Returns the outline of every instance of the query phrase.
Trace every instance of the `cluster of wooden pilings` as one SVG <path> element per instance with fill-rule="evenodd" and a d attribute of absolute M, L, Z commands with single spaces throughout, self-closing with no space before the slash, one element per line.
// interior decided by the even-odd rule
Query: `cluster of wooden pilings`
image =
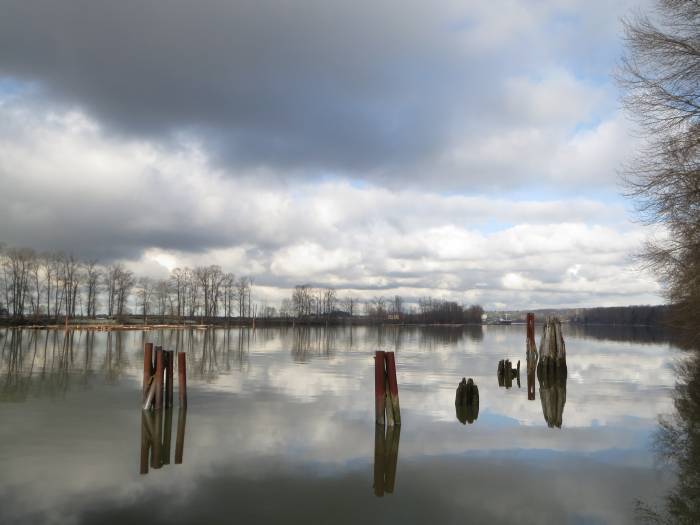
<path fill-rule="evenodd" d="M 376 351 L 375 358 L 375 420 L 377 425 L 385 426 L 385 421 L 388 426 L 401 425 L 401 420 L 398 390 L 394 352 Z"/>
<path fill-rule="evenodd" d="M 518 387 L 520 387 L 520 360 L 517 361 L 517 367 L 513 368 L 511 361 L 509 359 L 499 360 L 497 371 L 497 375 L 499 387 L 504 387 L 509 390 L 512 386 L 513 379 L 516 379 Z"/>
<path fill-rule="evenodd" d="M 140 467 L 140 474 L 148 474 L 149 466 L 154 469 L 159 469 L 163 466 L 170 464 L 173 410 L 171 406 L 164 410 L 142 411 L 141 440 Z M 178 416 L 174 464 L 181 464 L 183 460 L 186 419 L 187 411 L 186 407 L 180 406 Z"/>
<path fill-rule="evenodd" d="M 156 346 L 154 351 L 153 343 L 146 343 L 144 347 L 143 380 L 143 410 L 157 410 L 173 407 L 174 351 L 163 350 L 161 346 Z M 178 365 L 179 401 L 181 407 L 187 408 L 186 374 L 186 357 L 185 352 L 177 352 Z"/>

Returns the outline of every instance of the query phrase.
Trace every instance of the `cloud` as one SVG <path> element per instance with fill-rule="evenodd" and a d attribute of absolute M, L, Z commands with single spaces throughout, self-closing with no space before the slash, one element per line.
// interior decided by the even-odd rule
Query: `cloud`
<path fill-rule="evenodd" d="M 0 76 L 31 84 L 34 97 L 81 110 L 117 136 L 176 146 L 182 141 L 195 142 L 233 178 L 243 170 L 262 168 L 284 173 L 285 178 L 313 178 L 331 173 L 393 187 L 433 184 L 444 188 L 502 187 L 551 180 L 544 166 L 565 147 L 580 121 L 610 121 L 615 98 L 605 77 L 613 65 L 619 30 L 615 16 L 626 12 L 629 2 L 508 2 L 506 7 L 485 1 L 424 3 L 389 0 L 378 2 L 268 2 L 203 0 L 196 5 L 180 0 L 161 4 L 134 0 L 101 5 L 75 0 L 62 2 L 5 0 L 0 28 Z M 614 184 L 614 165 L 598 163 L 598 183 Z M 574 185 L 586 184 L 587 178 L 576 172 L 558 178 Z"/>
<path fill-rule="evenodd" d="M 0 195 L 0 238 L 12 245 L 28 245 L 40 249 L 62 249 L 107 261 L 121 258 L 137 272 L 163 277 L 176 265 L 219 264 L 230 272 L 255 275 L 261 298 L 277 301 L 300 282 L 336 287 L 363 297 L 399 293 L 411 299 L 430 294 L 462 301 L 495 305 L 510 298 L 511 304 L 574 304 L 652 302 L 659 287 L 634 269 L 627 255 L 642 243 L 643 232 L 627 221 L 623 206 L 584 199 L 522 200 L 480 195 L 451 195 L 408 189 L 397 191 L 375 186 L 355 186 L 343 180 L 273 186 L 259 183 L 253 171 L 236 178 L 224 177 L 195 145 L 174 154 L 147 142 L 114 140 L 85 115 L 77 113 L 39 115 L 14 105 L 0 106 L 0 177 L 9 191 Z"/>

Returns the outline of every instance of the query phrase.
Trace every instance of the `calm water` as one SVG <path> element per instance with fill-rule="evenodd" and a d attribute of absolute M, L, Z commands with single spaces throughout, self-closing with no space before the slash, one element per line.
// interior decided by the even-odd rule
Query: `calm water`
<path fill-rule="evenodd" d="M 632 523 L 643 509 L 666 509 L 669 496 L 679 489 L 679 476 L 659 455 L 660 415 L 676 416 L 677 383 L 691 381 L 679 371 L 689 358 L 662 337 L 646 330 L 582 329 L 566 327 L 568 379 L 557 395 L 565 398 L 560 428 L 547 425 L 538 388 L 536 400 L 527 400 L 524 326 L 432 328 L 277 329 L 98 333 L 0 330 L 0 523 L 202 523 L 231 522 L 348 523 L 404 521 L 414 523 Z M 185 414 L 176 408 L 161 419 L 143 417 L 140 409 L 143 344 L 147 341 L 188 351 L 189 407 Z M 375 431 L 373 356 L 376 349 L 395 350 L 403 421 L 400 433 Z M 480 391 L 480 411 L 473 424 L 462 424 L 456 417 L 454 395 L 460 378 L 472 376 Z M 162 466 L 141 474 L 142 435 L 162 424 L 170 444 L 160 450 Z M 499 359 L 522 360 L 522 387 L 500 388 L 496 374 Z"/>

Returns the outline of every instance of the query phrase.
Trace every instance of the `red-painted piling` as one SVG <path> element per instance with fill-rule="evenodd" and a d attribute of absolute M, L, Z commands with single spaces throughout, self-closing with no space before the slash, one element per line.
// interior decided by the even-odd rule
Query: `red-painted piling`
<path fill-rule="evenodd" d="M 393 414 L 393 419 L 396 425 L 400 425 L 401 423 L 400 407 L 399 400 L 398 387 L 396 375 L 395 357 L 394 352 L 386 352 L 385 356 L 387 377 L 388 379 L 389 390 Z"/>
<path fill-rule="evenodd" d="M 386 402 L 385 379 L 385 351 L 376 351 L 375 358 L 375 416 L 376 424 L 384 426 L 385 421 L 385 406 Z"/>
<path fill-rule="evenodd" d="M 178 352 L 178 371 L 179 393 L 179 399 L 180 407 L 187 408 L 186 366 L 186 356 L 185 352 Z"/>
<path fill-rule="evenodd" d="M 167 355 L 166 382 L 166 387 L 165 404 L 166 408 L 173 407 L 173 390 L 174 368 L 174 351 L 168 351 L 164 353 Z"/>
<path fill-rule="evenodd" d="M 164 362 L 164 353 L 161 347 L 156 347 L 156 360 L 155 383 L 155 409 L 160 411 L 163 407 L 163 396 Z"/>
<path fill-rule="evenodd" d="M 527 361 L 527 378 L 528 400 L 535 400 L 535 374 L 538 360 L 536 343 L 535 342 L 535 317 L 534 313 L 527 313 L 526 355 Z"/>
<path fill-rule="evenodd" d="M 144 347 L 143 379 L 143 401 L 145 401 L 148 394 L 151 378 L 153 374 L 153 343 L 146 343 Z"/>

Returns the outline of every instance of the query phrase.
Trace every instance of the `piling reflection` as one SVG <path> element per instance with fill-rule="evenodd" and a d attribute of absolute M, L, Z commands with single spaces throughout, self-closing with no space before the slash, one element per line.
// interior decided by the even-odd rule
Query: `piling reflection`
<path fill-rule="evenodd" d="M 467 423 L 471 424 L 478 418 L 479 410 L 479 392 L 477 387 L 472 378 L 467 381 L 464 377 L 456 390 L 455 406 L 457 419 L 463 424 Z"/>
<path fill-rule="evenodd" d="M 374 480 L 373 485 L 375 497 L 383 497 L 384 493 L 392 494 L 394 491 L 398 460 L 398 454 L 401 426 L 386 426 L 386 433 L 384 425 L 375 425 L 374 469 Z"/>
<path fill-rule="evenodd" d="M 537 375 L 539 382 L 539 390 L 543 413 L 545 420 L 550 428 L 561 428 L 563 420 L 563 413 L 566 400 L 567 372 L 566 365 L 558 367 L 547 366 L 538 368 Z"/>
<path fill-rule="evenodd" d="M 148 474 L 149 468 L 158 469 L 165 465 L 170 464 L 171 456 L 171 444 L 173 412 L 173 408 L 167 408 L 163 410 L 149 411 L 142 411 L 141 416 L 140 474 Z M 183 460 L 185 433 L 187 408 L 180 408 L 178 412 L 175 452 L 175 464 L 181 464 Z"/>

